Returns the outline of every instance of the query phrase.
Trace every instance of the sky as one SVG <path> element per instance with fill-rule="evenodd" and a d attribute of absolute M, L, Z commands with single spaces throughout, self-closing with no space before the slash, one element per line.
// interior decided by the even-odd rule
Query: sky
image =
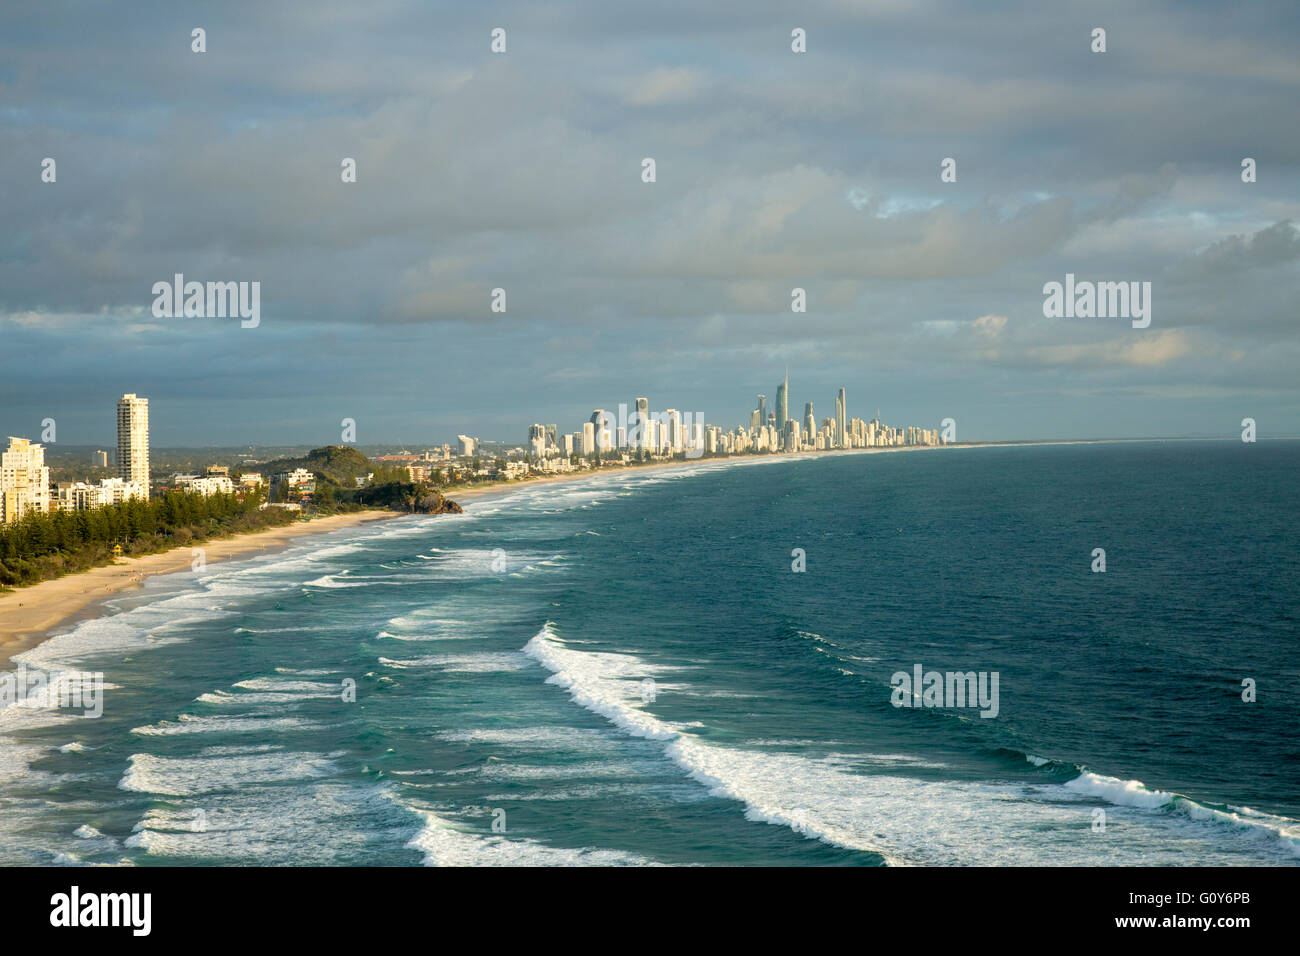
<path fill-rule="evenodd" d="M 129 391 L 149 397 L 154 445 L 337 444 L 343 418 L 355 419 L 357 442 L 426 445 L 464 434 L 523 443 L 534 421 L 574 431 L 592 412 L 643 396 L 729 428 L 790 371 L 790 412 L 833 416 L 836 389 L 846 388 L 848 415 L 933 428 L 952 417 L 960 440 L 1240 435 L 1242 418 L 1255 418 L 1260 438 L 1300 435 L 1300 123 L 1300 7 L 1293 3 L 940 3 L 916 0 L 574 2 L 73 2 L 49 1 L 0 9 L 0 434 L 38 438 L 47 417 L 69 445 L 112 442 L 116 398 Z M 1077 280 L 1151 282 L 1151 325 L 1135 329 L 1126 318 L 1045 318 L 1044 284 Z M 187 280 L 260 282 L 260 325 L 222 317 L 155 317 L 153 285 L 181 272 Z M 806 290 L 807 312 L 791 312 L 792 288 Z M 956 160 L 956 182 L 940 181 L 943 159 Z M 356 160 L 356 182 L 342 182 L 342 159 Z M 1255 159 L 1256 182 L 1242 182 L 1242 159 Z M 806 53 L 791 51 L 793 29 L 806 31 Z M 491 311 L 494 288 L 506 290 L 506 312 Z M 493 29 L 505 29 L 506 52 L 491 51 Z M 191 50 L 193 28 L 205 30 L 206 52 Z M 44 158 L 55 159 L 55 182 L 41 181 Z M 1106 52 L 1092 52 L 1096 27 L 1106 30 Z M 644 158 L 655 159 L 655 182 L 643 182 Z"/>

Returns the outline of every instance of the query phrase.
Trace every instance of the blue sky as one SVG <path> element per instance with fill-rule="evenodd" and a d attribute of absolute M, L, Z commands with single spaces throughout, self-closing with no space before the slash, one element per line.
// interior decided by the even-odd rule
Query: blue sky
<path fill-rule="evenodd" d="M 459 432 L 522 442 L 534 420 L 572 430 L 591 413 L 640 396 L 732 426 L 791 369 L 791 410 L 833 414 L 835 388 L 847 388 L 849 414 L 933 427 L 953 416 L 962 440 L 1236 434 L 1249 415 L 1265 437 L 1300 434 L 1298 299 L 1300 288 L 1299 8 L 1293 3 L 1228 4 L 839 2 L 702 4 L 325 2 L 115 5 L 53 2 L 0 13 L 0 433 L 36 437 L 49 416 L 66 444 L 111 441 L 115 397 L 130 390 L 151 398 L 154 442 L 161 445 L 337 442 L 341 418 L 356 418 L 359 442 L 441 443 Z M 179 271 L 189 279 L 261 282 L 261 326 L 243 330 L 236 319 L 154 319 L 152 286 Z M 1153 322 L 1043 318 L 1043 285 L 1069 274 L 1096 281 L 1151 281 Z M 793 287 L 807 289 L 808 313 L 789 312 Z M 357 159 L 358 182 L 340 182 L 341 158 Z M 492 28 L 507 29 L 507 53 L 489 52 Z M 939 182 L 942 158 L 957 159 L 957 182 Z M 790 52 L 792 28 L 806 29 L 808 53 Z M 1107 29 L 1107 53 L 1090 52 L 1090 31 Z M 1241 182 L 1242 157 L 1258 161 L 1258 182 Z M 40 182 L 42 158 L 56 158 L 57 183 Z M 190 52 L 192 28 L 207 30 L 207 53 Z M 507 289 L 507 313 L 489 311 L 494 287 Z M 656 159 L 657 183 L 640 181 L 645 156 Z"/>

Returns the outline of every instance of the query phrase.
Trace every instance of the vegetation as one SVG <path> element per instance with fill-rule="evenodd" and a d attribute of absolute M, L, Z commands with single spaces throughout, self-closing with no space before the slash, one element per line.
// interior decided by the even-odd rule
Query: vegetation
<path fill-rule="evenodd" d="M 346 502 L 357 507 L 380 508 L 397 511 L 440 514 L 445 513 L 462 513 L 460 506 L 423 482 L 394 482 L 381 485 L 374 485 L 348 493 Z"/>
<path fill-rule="evenodd" d="M 159 552 L 208 540 L 288 525 L 300 520 L 300 511 L 276 507 L 264 508 L 261 493 L 218 494 L 206 497 L 196 493 L 175 491 L 147 500 L 82 511 L 26 514 L 15 524 L 0 526 L 0 588 L 27 585 L 112 562 L 115 548 L 128 557 Z M 460 507 L 426 482 L 410 482 L 405 468 L 379 466 L 354 449 L 336 446 L 314 449 L 302 458 L 283 458 L 256 467 L 267 476 L 304 468 L 316 475 L 316 490 L 304 512 L 323 515 L 372 509 L 426 513 L 460 513 Z M 372 475 L 371 483 L 358 487 L 357 480 Z"/>
<path fill-rule="evenodd" d="M 267 477 L 279 473 L 290 472 L 298 468 L 303 468 L 315 474 L 318 482 L 322 481 L 344 488 L 357 488 L 357 480 L 374 472 L 376 484 L 405 477 L 405 472 L 398 469 L 379 466 L 354 448 L 342 446 L 328 446 L 311 450 L 305 457 L 277 459 L 254 467 Z"/>
<path fill-rule="evenodd" d="M 214 495 L 209 497 L 187 492 L 172 492 L 156 498 L 82 511 L 27 514 L 15 523 L 0 527 L 0 586 L 26 585 L 112 562 L 114 546 L 121 546 L 123 556 L 139 556 L 210 539 L 290 524 L 298 520 L 298 514 L 275 508 L 260 510 L 260 496 Z"/>

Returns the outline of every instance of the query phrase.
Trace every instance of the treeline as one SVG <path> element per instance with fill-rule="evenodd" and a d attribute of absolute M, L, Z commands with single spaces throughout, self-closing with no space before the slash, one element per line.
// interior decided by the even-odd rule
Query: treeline
<path fill-rule="evenodd" d="M 83 511 L 28 513 L 15 523 L 0 527 L 0 586 L 27 585 L 110 562 L 115 544 L 121 546 L 124 557 L 148 554 L 199 541 L 294 523 L 299 515 L 279 508 L 260 510 L 261 498 L 252 494 L 243 499 L 233 494 L 218 494 L 206 497 L 194 493 L 174 491 L 147 501 L 134 500 L 117 505 Z"/>

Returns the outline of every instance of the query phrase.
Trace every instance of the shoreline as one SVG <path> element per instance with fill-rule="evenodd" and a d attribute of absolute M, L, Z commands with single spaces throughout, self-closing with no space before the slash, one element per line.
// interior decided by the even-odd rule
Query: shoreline
<path fill-rule="evenodd" d="M 124 591 L 139 589 L 147 577 L 190 569 L 193 547 L 202 546 L 209 562 L 280 552 L 301 537 L 357 526 L 372 521 L 401 517 L 406 513 L 375 509 L 328 516 L 230 538 L 219 538 L 138 558 L 123 558 L 116 562 L 0 594 L 0 670 L 7 666 L 12 656 L 46 640 L 52 631 L 97 616 L 103 601 Z M 1174 439 L 1064 439 L 1035 441 L 962 443 L 946 445 L 914 445 L 748 455 L 664 461 L 638 465 L 620 465 L 438 490 L 449 500 L 466 503 L 535 487 L 691 466 L 722 467 L 785 461 L 814 460 L 823 456 L 884 454 L 924 451 L 953 451 L 963 449 L 1182 440 Z"/>
<path fill-rule="evenodd" d="M 375 509 L 318 518 L 228 538 L 211 539 L 136 558 L 119 558 L 113 563 L 70 574 L 0 594 L 0 669 L 7 667 L 12 656 L 46 640 L 52 631 L 97 616 L 104 600 L 142 587 L 147 577 L 189 570 L 193 559 L 192 549 L 201 546 L 207 564 L 282 551 L 299 538 L 401 516 L 401 513 Z"/>
<path fill-rule="evenodd" d="M 540 486 L 595 478 L 609 475 L 632 474 L 688 466 L 723 466 L 747 463 L 762 463 L 792 460 L 813 460 L 826 456 L 882 454 L 921 451 L 953 451 L 963 449 L 1102 444 L 1159 441 L 1216 441 L 1229 439 L 1057 439 L 1023 441 L 958 443 L 934 445 L 907 445 L 811 451 L 730 455 L 723 457 L 662 461 L 636 465 L 610 465 L 597 469 L 586 469 L 579 471 L 439 489 L 446 498 L 458 502 L 477 499 L 489 495 Z"/>

